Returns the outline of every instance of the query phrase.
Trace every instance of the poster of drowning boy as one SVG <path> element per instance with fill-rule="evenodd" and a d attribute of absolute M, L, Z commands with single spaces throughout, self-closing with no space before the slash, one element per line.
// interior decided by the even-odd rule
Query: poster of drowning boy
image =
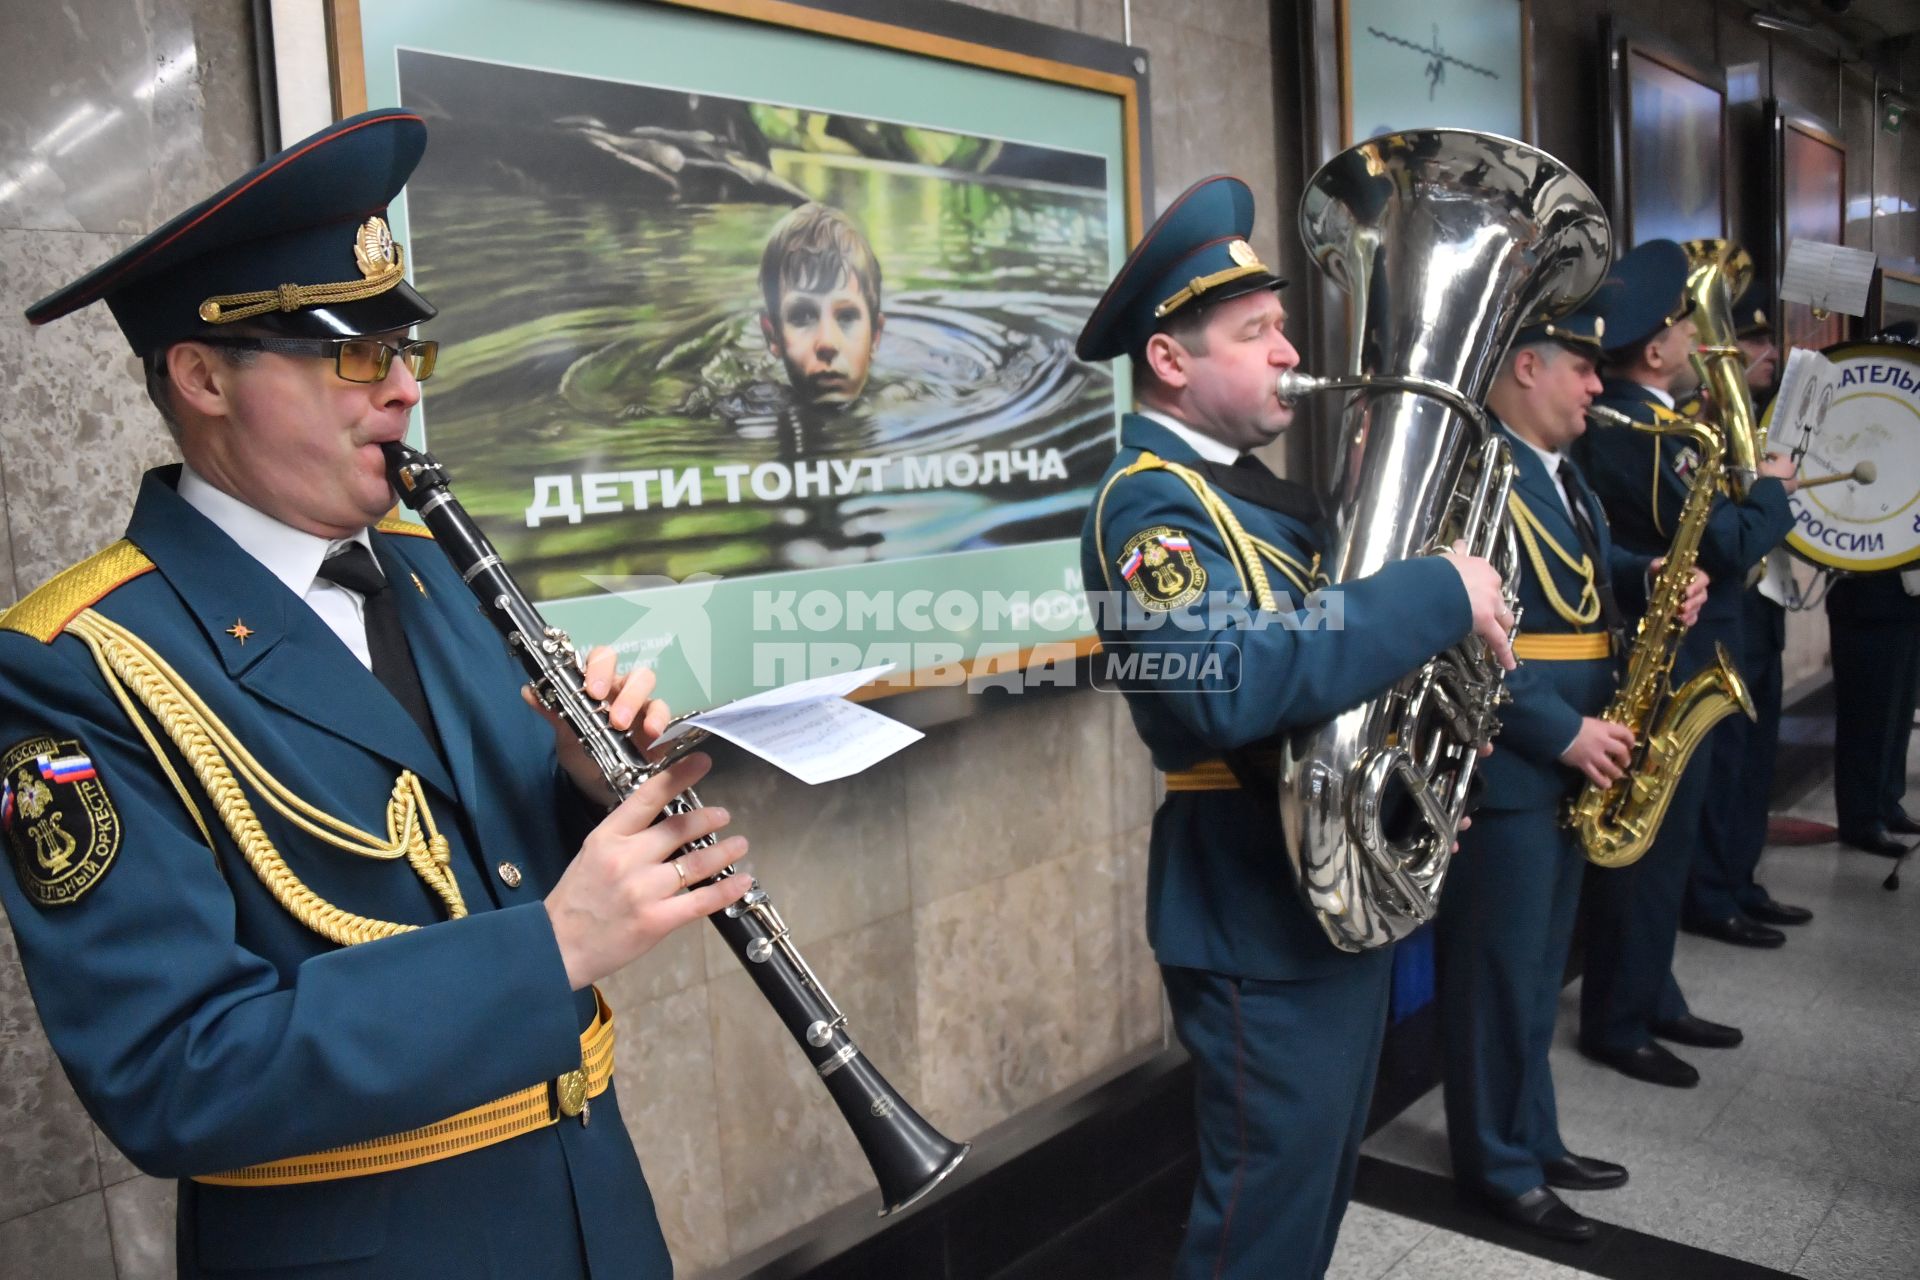
<path fill-rule="evenodd" d="M 427 119 L 432 141 L 406 197 L 414 280 L 442 311 L 432 330 L 445 346 L 423 410 L 427 445 L 459 476 L 462 498 L 536 597 L 578 596 L 590 575 L 713 573 L 733 578 L 1071 539 L 1112 448 L 1116 392 L 1109 370 L 1076 361 L 1071 345 L 1112 270 L 1108 172 L 1105 157 L 822 110 L 400 48 L 395 56 L 400 103 Z"/>

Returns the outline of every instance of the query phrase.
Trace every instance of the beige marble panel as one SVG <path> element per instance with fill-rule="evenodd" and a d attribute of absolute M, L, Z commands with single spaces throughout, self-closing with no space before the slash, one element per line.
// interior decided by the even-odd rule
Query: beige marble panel
<path fill-rule="evenodd" d="M 902 803 L 912 771 L 926 767 L 919 755 L 923 742 L 856 777 L 820 786 L 807 785 L 741 753 L 728 750 L 715 783 L 701 787 L 703 801 L 726 806 L 735 817 L 728 830 L 744 835 L 750 843 L 746 861 L 801 946 L 842 934 L 908 910 L 910 889 L 906 808 Z M 740 962 L 710 927 L 704 931 L 708 973 L 717 976 L 738 971 Z"/>
<path fill-rule="evenodd" d="M 1130 896 L 1126 882 L 1127 859 L 1122 848 L 1112 846 L 1076 854 L 1065 860 L 1075 904 L 1071 920 L 1073 932 L 1073 982 L 1076 1028 L 1071 1043 L 1078 1056 L 1077 1076 L 1091 1075 L 1123 1055 L 1127 1050 L 1125 941 Z"/>
<path fill-rule="evenodd" d="M 623 1116 L 638 1152 L 668 1244 L 677 1265 L 684 1270 L 712 1266 L 728 1258 L 724 1204 L 720 1177 L 718 1113 L 714 1088 L 713 1046 L 709 1033 L 708 987 L 704 984 L 634 1007 L 617 1006 L 616 1078 Z"/>
<path fill-rule="evenodd" d="M 104 1200 L 101 1192 L 95 1191 L 9 1221 L 0 1221 L 0 1275 L 30 1280 L 117 1280 Z"/>
<path fill-rule="evenodd" d="M 259 127 L 260 99 L 255 65 L 251 0 L 145 0 L 156 74 L 166 78 L 151 100 L 157 150 L 151 160 L 154 200 L 149 225 L 156 226 L 242 175 L 262 159 Z M 187 49 L 193 51 L 190 63 L 178 65 Z"/>
<path fill-rule="evenodd" d="M 115 539 L 122 531 L 142 472 L 178 456 L 145 392 L 138 365 L 104 307 L 94 307 L 34 329 L 18 317 L 21 306 L 90 269 L 130 243 L 130 237 L 0 230 L 0 456 L 18 589 L 27 591 L 70 563 Z"/>
<path fill-rule="evenodd" d="M 9 4 L 7 35 L 0 48 L 0 153 L 0 226 L 64 230 L 143 231 L 151 228 L 152 172 L 149 158 L 156 148 L 150 97 L 156 69 L 143 7 L 123 0 L 78 0 L 64 5 Z"/>
<path fill-rule="evenodd" d="M 1060 859 L 977 885 L 915 909 L 914 917 L 919 1036 L 925 1113 L 953 1137 L 967 1138 L 1072 1084 L 1081 1074 L 1074 921 L 1082 887 L 1076 880 L 1077 859 Z"/>
<path fill-rule="evenodd" d="M 1278 207 L 1272 65 L 1266 44 L 1229 39 L 1187 21 L 1187 6 L 1160 5 L 1148 10 L 1134 9 L 1134 40 L 1153 55 L 1152 112 L 1155 209 L 1163 209 L 1192 182 L 1216 173 L 1234 174 L 1248 183 L 1256 199 L 1256 219 L 1250 242 L 1266 261 L 1279 263 L 1281 238 L 1294 236 L 1291 205 Z"/>
<path fill-rule="evenodd" d="M 715 932 L 705 921 L 696 921 L 677 930 L 639 960 L 600 982 L 600 987 L 617 1009 L 634 1008 L 705 982 L 707 975 L 706 939 Z"/>
<path fill-rule="evenodd" d="M 871 1173 L 846 1123 L 796 1046 L 745 973 L 728 973 L 712 980 L 712 1020 L 729 1234 L 734 1254 L 746 1252 L 842 1203 L 861 1197 L 879 1207 Z M 916 1046 L 913 917 L 901 914 L 811 947 L 807 959 L 849 1019 L 850 1030 L 865 1056 L 911 1104 L 921 1105 L 919 1056 Z"/>
<path fill-rule="evenodd" d="M 937 729 L 915 747 L 906 793 L 915 905 L 924 905 L 992 879 L 1103 840 L 1111 825 L 1110 728 L 1101 696 L 1075 695 L 1012 700 L 989 715 Z"/>
<path fill-rule="evenodd" d="M 1120 838 L 1126 874 L 1121 885 L 1126 896 L 1122 920 L 1121 949 L 1121 972 L 1124 985 L 1125 1050 L 1131 1051 L 1150 1046 L 1164 1046 L 1168 1041 L 1160 972 L 1146 934 L 1146 877 L 1150 829 L 1143 826 Z"/>
<path fill-rule="evenodd" d="M 177 1182 L 140 1176 L 108 1187 L 104 1194 L 112 1236 L 112 1251 L 118 1280 L 167 1280 L 176 1274 L 176 1247 L 175 1216 Z"/>
<path fill-rule="evenodd" d="M 5 516 L 5 492 L 0 489 L 0 609 L 7 607 L 17 600 L 19 594 L 15 580 L 11 534 Z M 0 483 L 4 483 L 4 469 L 0 467 Z"/>
<path fill-rule="evenodd" d="M 1831 665 L 1830 633 L 1825 609 L 1817 608 L 1789 613 L 1787 617 L 1786 643 L 1782 658 L 1784 687 L 1789 690 L 1829 669 Z"/>
<path fill-rule="evenodd" d="M 1125 699 L 1118 695 L 1102 695 L 1108 709 L 1111 789 L 1113 800 L 1113 831 L 1124 832 L 1151 823 L 1162 795 L 1161 776 L 1153 766 L 1150 756 L 1136 729 Z"/>
<path fill-rule="evenodd" d="M 28 990 L 11 928 L 0 914 L 0 1222 L 49 1207 L 101 1186 L 90 1122 L 68 1082 L 43 1031 Z"/>
<path fill-rule="evenodd" d="M 1211 0 L 1197 5 L 1187 0 L 1131 0 L 1136 43 L 1141 43 L 1142 28 L 1150 26 L 1157 28 L 1185 24 L 1206 35 L 1208 44 L 1221 45 L 1220 36 L 1229 37 L 1227 42 L 1265 49 L 1268 43 L 1268 0 Z"/>
<path fill-rule="evenodd" d="M 248 0 L 77 0 L 66 5 L 10 5 L 8 37 L 0 51 L 0 141 L 0 226 L 43 230 L 146 232 L 242 173 L 258 159 L 258 90 L 253 66 L 251 8 Z"/>

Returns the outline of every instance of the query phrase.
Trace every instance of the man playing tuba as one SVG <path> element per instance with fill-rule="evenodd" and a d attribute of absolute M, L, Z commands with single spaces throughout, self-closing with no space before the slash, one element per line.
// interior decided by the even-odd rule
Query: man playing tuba
<path fill-rule="evenodd" d="M 1460 554 L 1415 558 L 1317 595 L 1318 507 L 1312 494 L 1275 476 L 1248 451 L 1276 440 L 1292 416 L 1277 394 L 1276 375 L 1297 365 L 1274 276 L 1246 241 L 1255 214 L 1250 189 L 1236 178 L 1214 177 L 1192 186 L 1156 221 L 1108 288 L 1077 342 L 1082 360 L 1131 357 L 1138 412 L 1125 417 L 1119 448 L 1082 531 L 1082 560 L 1105 650 L 1102 669 L 1115 677 L 1168 788 L 1152 829 L 1147 921 L 1180 1038 L 1195 1060 L 1201 1167 L 1175 1275 L 1267 1280 L 1324 1274 L 1349 1196 L 1385 1021 L 1392 948 L 1350 954 L 1337 950 L 1294 891 L 1276 801 L 1279 736 L 1371 699 L 1472 632 L 1511 667 L 1501 579 L 1489 563 Z"/>

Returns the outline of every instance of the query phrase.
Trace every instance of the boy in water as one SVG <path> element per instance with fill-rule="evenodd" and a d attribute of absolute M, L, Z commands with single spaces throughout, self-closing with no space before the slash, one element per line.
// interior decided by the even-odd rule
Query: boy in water
<path fill-rule="evenodd" d="M 859 398 L 868 380 L 872 356 L 885 322 L 880 307 L 881 271 L 868 238 L 844 212 L 811 201 L 790 211 L 774 228 L 763 251 L 759 279 L 764 305 L 759 321 L 770 352 L 782 360 L 797 400 L 807 405 L 844 406 Z"/>

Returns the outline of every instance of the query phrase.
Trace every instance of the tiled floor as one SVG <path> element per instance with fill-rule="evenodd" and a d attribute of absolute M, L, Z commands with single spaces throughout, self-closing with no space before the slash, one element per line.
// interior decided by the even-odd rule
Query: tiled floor
<path fill-rule="evenodd" d="M 1778 900 L 1807 906 L 1817 914 L 1777 951 L 1752 951 L 1682 934 L 1675 969 L 1696 1014 L 1743 1027 L 1747 1042 L 1732 1051 L 1679 1050 L 1703 1075 L 1698 1089 L 1674 1090 L 1635 1082 L 1579 1057 L 1572 1042 L 1578 988 L 1567 990 L 1552 1060 L 1564 1136 L 1571 1150 L 1627 1163 L 1632 1181 L 1619 1191 L 1568 1196 L 1583 1213 L 1642 1232 L 1815 1280 L 1860 1280 L 1920 1276 L 1920 854 L 1895 893 L 1881 889 L 1890 862 L 1834 846 L 1770 849 L 1761 878 Z M 1453 1277 L 1570 1277 L 1582 1273 L 1357 1204 L 1349 1213 L 1332 1274 L 1340 1280 L 1449 1280 Z M 1444 1120 L 1437 1088 L 1368 1141 L 1368 1154 L 1415 1168 L 1447 1173 Z M 1822 785 L 1789 812 L 1832 822 L 1831 789 Z"/>

